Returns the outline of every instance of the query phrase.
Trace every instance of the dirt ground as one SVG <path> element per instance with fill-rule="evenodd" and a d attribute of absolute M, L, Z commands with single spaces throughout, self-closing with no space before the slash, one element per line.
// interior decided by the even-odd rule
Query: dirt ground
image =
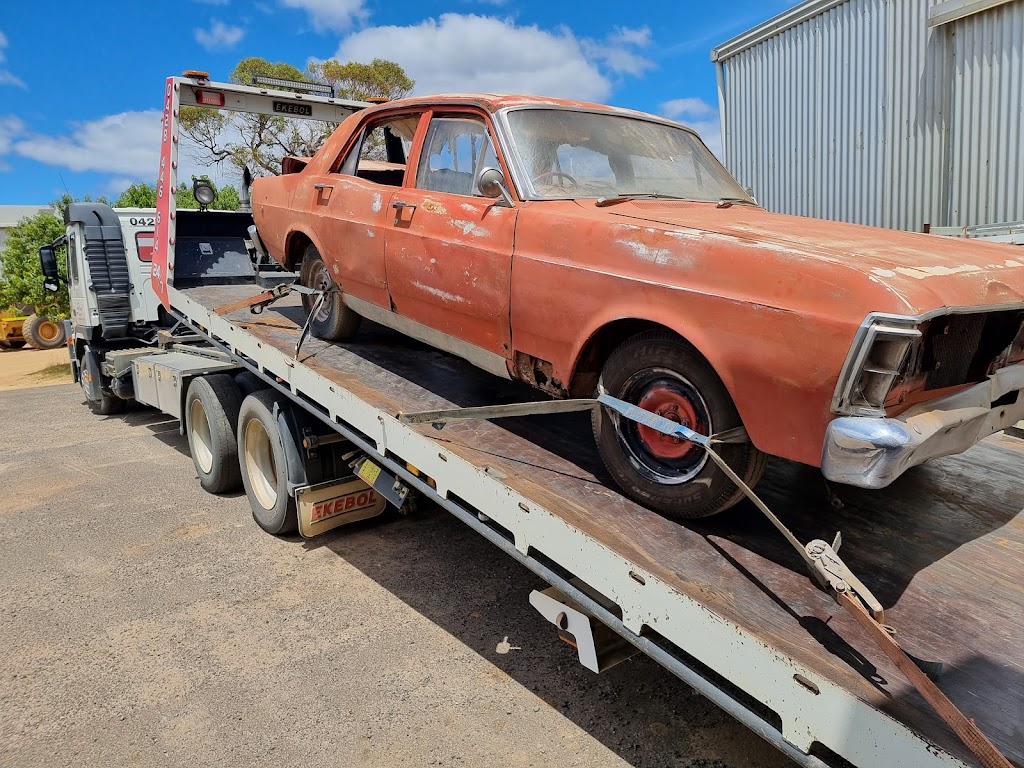
<path fill-rule="evenodd" d="M 466 766 L 677 766 L 689 768 L 767 768 L 788 765 L 781 755 L 647 658 L 637 657 L 600 676 L 587 672 L 528 603 L 530 591 L 544 584 L 441 509 L 339 529 L 313 541 L 268 537 L 254 525 L 244 496 L 216 497 L 202 493 L 176 423 L 144 408 L 116 417 L 96 417 L 83 404 L 78 387 L 67 385 L 0 392 L 0 426 L 8 448 L 0 462 L 0 767 L 69 766 Z M 504 637 L 515 650 L 497 653 Z M 4 372 L 13 355 L 0 358 Z"/>
<path fill-rule="evenodd" d="M 39 350 L 26 346 L 18 350 L 0 349 L 0 391 L 67 383 L 71 381 L 70 369 L 68 365 L 68 351 L 64 346 L 50 350 Z M 46 369 L 61 364 L 68 367 L 66 376 L 54 375 L 38 375 Z"/>

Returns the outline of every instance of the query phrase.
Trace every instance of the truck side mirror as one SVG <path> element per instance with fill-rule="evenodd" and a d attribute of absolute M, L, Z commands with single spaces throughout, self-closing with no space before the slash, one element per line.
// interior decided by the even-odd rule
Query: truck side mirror
<path fill-rule="evenodd" d="M 43 284 L 46 291 L 51 292 L 59 292 L 61 279 L 55 252 L 54 246 L 48 245 L 39 248 L 39 256 L 41 268 L 44 278 Z"/>

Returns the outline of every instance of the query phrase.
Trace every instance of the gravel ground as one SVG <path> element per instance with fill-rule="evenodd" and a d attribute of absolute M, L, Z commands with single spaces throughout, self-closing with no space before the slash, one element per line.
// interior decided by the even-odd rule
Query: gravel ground
<path fill-rule="evenodd" d="M 678 766 L 720 768 L 787 766 L 786 759 L 647 658 L 636 657 L 599 677 L 585 670 L 526 601 L 541 581 L 446 513 L 432 506 L 415 515 L 338 529 L 316 540 L 274 539 L 255 527 L 244 496 L 216 497 L 202 493 L 176 423 L 145 409 L 106 419 L 89 413 L 74 385 L 0 392 L 0 425 L 7 447 L 0 466 L 0 766 L 397 766 Z M 501 655 L 496 650 L 505 636 L 516 649 Z"/>

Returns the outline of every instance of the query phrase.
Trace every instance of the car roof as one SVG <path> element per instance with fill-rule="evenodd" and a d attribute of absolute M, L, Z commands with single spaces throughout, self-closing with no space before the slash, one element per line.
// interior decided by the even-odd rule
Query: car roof
<path fill-rule="evenodd" d="M 639 111 L 584 101 L 542 96 L 514 94 L 479 93 L 456 93 L 452 94 L 439 94 L 409 97 L 382 103 L 379 108 L 392 108 L 410 106 L 453 105 L 474 105 L 479 106 L 492 113 L 506 108 L 526 106 L 543 107 L 565 107 L 601 111 L 668 122 L 673 122 L 660 117 Z"/>

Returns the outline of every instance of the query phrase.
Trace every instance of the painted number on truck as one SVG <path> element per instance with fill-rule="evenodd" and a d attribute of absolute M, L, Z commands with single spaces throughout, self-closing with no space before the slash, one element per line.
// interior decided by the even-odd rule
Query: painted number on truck
<path fill-rule="evenodd" d="M 155 217 L 133 217 L 129 219 L 130 226 L 153 226 L 155 223 Z"/>

